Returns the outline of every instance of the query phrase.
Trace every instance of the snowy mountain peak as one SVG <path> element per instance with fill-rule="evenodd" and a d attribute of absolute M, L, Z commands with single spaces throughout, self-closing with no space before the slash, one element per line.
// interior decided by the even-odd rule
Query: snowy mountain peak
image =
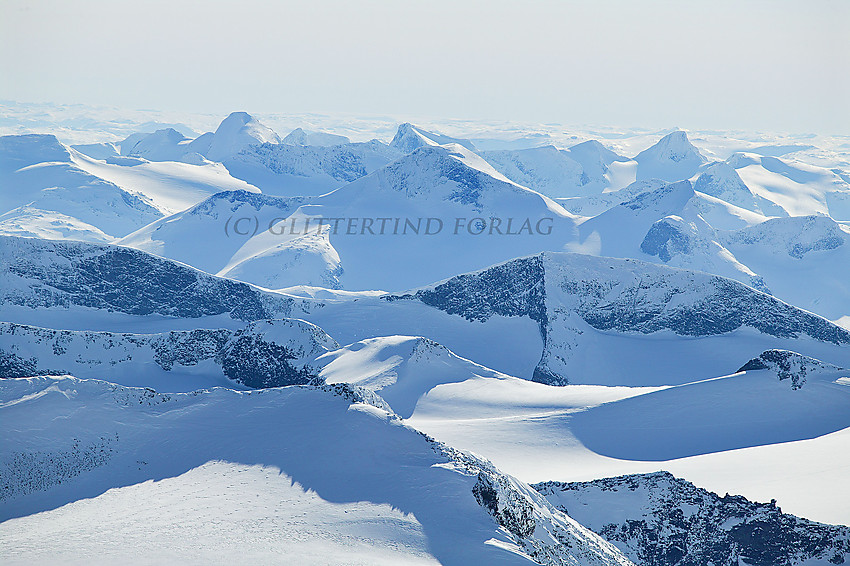
<path fill-rule="evenodd" d="M 145 158 L 151 161 L 178 161 L 186 151 L 185 144 L 191 140 L 173 128 L 164 128 L 156 131 L 139 139 L 130 147 L 122 144 L 122 152 L 126 155 Z"/>
<path fill-rule="evenodd" d="M 419 336 L 401 336 L 397 335 L 367 339 L 328 353 L 317 359 L 317 363 L 325 364 L 319 375 L 328 383 L 350 383 L 378 393 L 402 418 L 411 417 L 419 400 L 434 388 L 447 383 L 455 383 L 479 376 L 509 378 L 504 375 L 470 361 L 457 355 L 447 348 L 431 339 Z"/>
<path fill-rule="evenodd" d="M 600 162 L 607 166 L 616 161 L 628 161 L 628 158 L 622 156 L 604 146 L 602 143 L 596 140 L 590 140 L 568 147 L 569 155 L 584 165 L 586 160 L 589 163 L 596 161 Z"/>
<path fill-rule="evenodd" d="M 248 113 L 244 112 L 233 112 L 221 122 L 211 139 L 210 144 L 205 156 L 214 161 L 221 161 L 236 154 L 243 149 L 249 146 L 265 143 L 281 143 L 280 137 L 272 130 L 261 123 Z"/>
<path fill-rule="evenodd" d="M 220 133 L 240 128 L 256 120 L 253 116 L 246 112 L 242 111 L 236 111 L 228 115 L 220 124 L 215 133 Z"/>
<path fill-rule="evenodd" d="M 669 181 L 675 181 L 689 178 L 695 174 L 701 165 L 705 163 L 706 159 L 690 141 L 684 131 L 675 131 L 665 136 L 654 145 L 638 154 L 634 159 L 638 162 L 637 175 L 638 180 L 653 178 L 657 178 Z"/>
<path fill-rule="evenodd" d="M 476 151 L 475 147 L 470 140 L 465 140 L 427 131 L 409 123 L 404 123 L 399 126 L 396 134 L 390 144 L 390 146 L 404 153 L 409 153 L 423 146 L 433 146 L 454 143 L 459 144 L 471 151 Z"/>

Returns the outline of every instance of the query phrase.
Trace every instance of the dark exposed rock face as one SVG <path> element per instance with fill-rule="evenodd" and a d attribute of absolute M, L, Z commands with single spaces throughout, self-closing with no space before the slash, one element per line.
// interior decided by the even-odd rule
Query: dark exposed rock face
<path fill-rule="evenodd" d="M 700 281 L 694 280 L 687 286 L 681 286 L 664 277 L 664 273 L 649 273 L 635 285 L 624 288 L 616 282 L 588 280 L 564 280 L 561 289 L 570 294 L 579 296 L 578 312 L 587 323 L 599 330 L 611 330 L 647 334 L 667 329 L 684 336 L 711 336 L 733 331 L 743 326 L 754 328 L 762 333 L 780 338 L 796 338 L 803 334 L 822 341 L 838 344 L 850 343 L 850 332 L 822 318 L 787 304 L 735 281 L 721 277 L 699 274 Z"/>
<path fill-rule="evenodd" d="M 3 293 L 2 300 L 8 303 L 36 308 L 57 306 L 67 307 L 72 305 L 102 309 L 136 315 L 154 314 L 193 318 L 223 314 L 243 320 L 258 320 L 287 314 L 291 300 L 265 295 L 245 283 L 214 277 L 179 263 L 154 256 L 134 249 L 81 243 L 2 237 L 0 241 L 0 254 L 5 264 L 0 276 L 17 279 L 16 284 Z M 24 291 L 17 289 L 21 282 L 29 288 Z"/>
<path fill-rule="evenodd" d="M 839 370 L 840 368 L 797 353 L 785 350 L 767 350 L 758 357 L 751 360 L 737 371 L 773 370 L 780 380 L 790 379 L 792 389 L 796 390 L 802 388 L 806 381 L 806 377 L 811 371 L 828 370 Z"/>
<path fill-rule="evenodd" d="M 286 385 L 295 385 L 316 383 L 319 379 L 314 367 L 296 364 L 297 356 L 293 348 L 266 341 L 260 336 L 243 334 L 230 341 L 225 348 L 218 353 L 215 360 L 221 365 L 226 377 L 252 388 L 265 388 Z"/>
<path fill-rule="evenodd" d="M 690 254 L 692 250 L 692 245 L 689 234 L 683 230 L 676 224 L 671 222 L 666 219 L 662 219 L 653 224 L 642 242 L 640 247 L 641 251 L 649 255 L 656 256 L 666 263 L 670 261 L 673 256 L 680 254 Z"/>
<path fill-rule="evenodd" d="M 639 566 L 733 566 L 745 563 L 752 566 L 791 566 L 799 564 L 842 564 L 850 558 L 850 528 L 818 523 L 784 513 L 772 502 L 767 504 L 752 502 L 741 496 L 719 496 L 665 472 L 651 474 L 623 476 L 592 481 L 570 483 L 546 482 L 532 486 L 554 505 L 618 546 Z"/>
<path fill-rule="evenodd" d="M 527 537 L 533 534 L 535 527 L 533 516 L 533 508 L 529 502 L 518 495 L 508 490 L 508 486 L 505 479 L 483 471 L 478 474 L 478 480 L 473 489 L 473 493 L 480 506 L 485 508 L 496 519 L 497 523 L 518 537 Z"/>
<path fill-rule="evenodd" d="M 495 266 L 478 273 L 459 275 L 429 289 L 417 291 L 414 297 L 424 303 L 449 313 L 462 316 L 468 320 L 482 322 L 494 315 L 511 316 L 525 316 L 545 325 L 546 315 L 543 260 L 540 255 L 515 260 Z"/>
<path fill-rule="evenodd" d="M 0 378 L 14 378 L 47 375 L 73 374 L 79 377 L 100 376 L 104 370 L 124 371 L 131 367 L 140 367 L 150 358 L 164 371 L 172 371 L 177 366 L 194 366 L 206 360 L 212 360 L 229 379 L 252 388 L 262 388 L 319 383 L 318 366 L 313 364 L 316 357 L 339 345 L 315 325 L 296 320 L 270 320 L 251 323 L 241 330 L 201 329 L 154 334 L 121 334 L 106 332 L 62 331 L 0 322 Z"/>

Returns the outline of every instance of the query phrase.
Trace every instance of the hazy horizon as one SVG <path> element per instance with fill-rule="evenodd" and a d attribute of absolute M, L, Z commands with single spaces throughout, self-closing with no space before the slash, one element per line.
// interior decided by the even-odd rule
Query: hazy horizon
<path fill-rule="evenodd" d="M 0 99 L 226 114 L 230 111 L 410 115 L 477 120 L 506 120 L 703 129 L 752 129 L 829 134 L 850 134 L 850 37 L 844 32 L 850 19 L 850 4 L 824 0 L 812 2 L 621 2 L 432 2 L 427 4 L 325 1 L 308 4 L 247 2 L 235 7 L 222 2 L 150 2 L 143 8 L 98 0 L 68 4 L 50 0 L 35 5 L 13 0 L 0 5 Z"/>

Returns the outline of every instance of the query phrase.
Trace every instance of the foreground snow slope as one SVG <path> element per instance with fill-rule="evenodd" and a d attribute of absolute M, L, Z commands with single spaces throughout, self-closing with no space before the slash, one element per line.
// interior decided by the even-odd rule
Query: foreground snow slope
<path fill-rule="evenodd" d="M 847 457 L 850 438 L 850 371 L 788 352 L 769 351 L 758 358 L 766 368 L 670 388 L 646 390 L 592 386 L 566 386 L 545 397 L 548 403 L 529 404 L 539 384 L 517 382 L 509 388 L 482 387 L 482 379 L 437 385 L 419 401 L 409 423 L 439 439 L 486 456 L 502 468 L 529 482 L 548 480 L 581 481 L 613 475 L 667 470 L 718 493 L 740 493 L 754 500 L 776 499 L 787 511 L 815 520 L 840 524 L 850 523 L 843 482 L 850 465 Z"/>
<path fill-rule="evenodd" d="M 0 380 L 3 447 L 2 537 L 6 563 L 25 563 L 45 558 L 106 564 L 115 560 L 192 561 L 201 556 L 218 561 L 280 560 L 280 553 L 299 564 L 351 564 L 353 554 L 360 563 L 630 565 L 613 547 L 556 510 L 530 487 L 498 472 L 487 463 L 457 452 L 405 426 L 376 399 L 348 386 L 270 389 L 259 392 L 239 392 L 223 389 L 171 395 L 66 377 Z M 156 511 L 143 501 L 156 501 Z"/>

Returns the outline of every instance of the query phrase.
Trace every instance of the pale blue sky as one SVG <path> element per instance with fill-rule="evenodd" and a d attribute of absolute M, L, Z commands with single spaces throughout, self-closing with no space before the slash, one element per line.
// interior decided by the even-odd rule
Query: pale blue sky
<path fill-rule="evenodd" d="M 850 134 L 850 2 L 839 0 L 773 1 L 494 1 L 348 2 L 319 0 L 310 2 L 124 1 L 109 0 L 41 1 L 1 0 L 0 5 L 0 98 L 20 101 L 101 104 L 123 107 L 224 113 L 237 109 L 259 112 L 333 112 L 658 127 L 741 129 Z"/>

